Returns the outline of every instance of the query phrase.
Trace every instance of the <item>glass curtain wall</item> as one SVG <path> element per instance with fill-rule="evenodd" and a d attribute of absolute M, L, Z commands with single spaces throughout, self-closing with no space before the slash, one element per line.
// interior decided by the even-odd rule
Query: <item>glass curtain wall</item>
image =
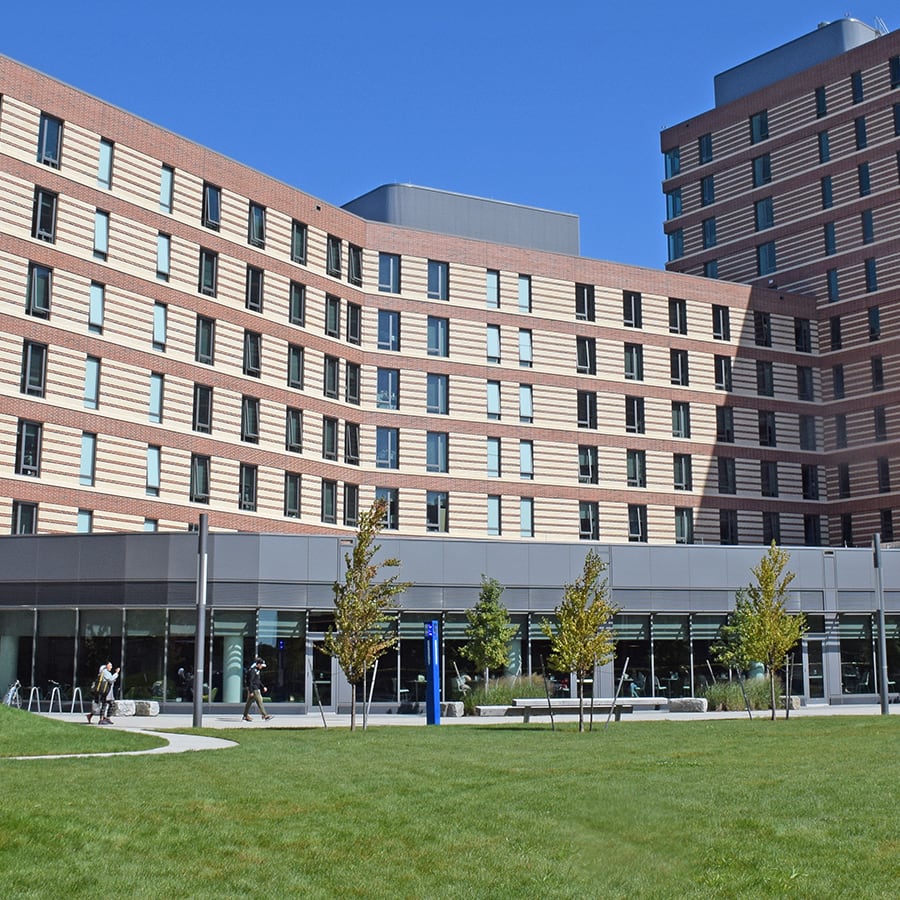
<path fill-rule="evenodd" d="M 654 678 L 654 695 L 660 695 L 670 698 L 689 696 L 691 689 L 690 676 L 691 666 L 689 628 L 689 615 L 654 614 L 652 618 L 651 633 L 653 648 Z"/>
<path fill-rule="evenodd" d="M 166 696 L 165 657 L 166 609 L 127 609 L 125 617 L 125 633 L 123 659 L 123 697 L 127 699 L 150 699 L 161 700 Z"/>
<path fill-rule="evenodd" d="M 33 650 L 34 642 L 35 612 L 31 609 L 26 610 L 8 610 L 0 611 L 0 686 L 5 690 L 14 680 L 19 680 L 22 685 L 32 684 Z"/>
<path fill-rule="evenodd" d="M 616 655 L 614 661 L 614 678 L 617 686 L 621 677 L 627 659 L 628 663 L 622 688 L 623 696 L 640 697 L 653 695 L 652 686 L 650 638 L 650 615 L 617 614 L 614 618 L 613 624 L 616 641 Z"/>
<path fill-rule="evenodd" d="M 839 619 L 838 628 L 841 664 L 842 694 L 857 694 L 872 693 L 876 691 L 875 681 L 873 631 L 871 614 L 842 614 Z"/>
<path fill-rule="evenodd" d="M 79 609 L 78 614 L 79 625 L 78 634 L 76 684 L 80 687 L 84 701 L 89 699 L 91 688 L 101 667 L 111 660 L 114 668 L 121 667 L 123 673 L 127 672 L 122 655 L 123 646 L 122 640 L 123 612 L 122 608 L 108 608 L 104 609 Z M 125 697 L 124 684 L 118 684 L 116 692 L 117 697 Z"/>
<path fill-rule="evenodd" d="M 256 630 L 256 612 L 227 609 L 214 609 L 212 613 L 212 654 L 210 666 L 210 682 L 209 702 L 241 703 L 245 698 L 244 687 L 244 671 L 254 657 L 254 638 Z M 271 683 L 275 670 L 267 668 L 265 683 L 269 690 L 268 698 L 275 699 Z"/>
<path fill-rule="evenodd" d="M 304 702 L 306 686 L 306 610 L 281 610 L 261 609 L 259 613 L 257 636 L 258 644 L 257 653 L 266 660 L 267 665 L 262 682 L 268 687 L 268 699 L 275 702 Z M 254 658 L 252 629 L 244 641 L 244 658 L 247 665 Z M 323 631 L 331 624 L 323 623 Z"/>
<path fill-rule="evenodd" d="M 34 686 L 39 688 L 43 697 L 48 699 L 54 684 L 66 686 L 70 692 L 74 679 L 76 632 L 76 613 L 74 609 L 61 609 L 57 610 L 40 610 L 38 617 L 37 639 L 34 666 Z"/>

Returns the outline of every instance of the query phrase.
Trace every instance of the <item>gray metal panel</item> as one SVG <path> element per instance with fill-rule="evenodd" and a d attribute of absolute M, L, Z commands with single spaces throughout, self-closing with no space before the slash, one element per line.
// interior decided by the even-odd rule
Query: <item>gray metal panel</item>
<path fill-rule="evenodd" d="M 846 548 L 836 555 L 836 586 L 840 594 L 849 589 L 864 587 L 875 591 L 875 573 L 873 555 L 871 549 L 855 548 Z"/>
<path fill-rule="evenodd" d="M 216 534 L 209 540 L 208 555 L 209 572 L 214 575 L 216 581 L 256 581 L 260 576 L 260 536 L 253 534 Z"/>

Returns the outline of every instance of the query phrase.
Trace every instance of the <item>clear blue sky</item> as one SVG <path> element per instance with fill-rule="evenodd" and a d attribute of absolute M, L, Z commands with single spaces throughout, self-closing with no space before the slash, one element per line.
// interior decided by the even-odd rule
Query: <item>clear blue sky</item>
<path fill-rule="evenodd" d="M 880 15 L 891 30 L 900 27 L 900 11 L 894 3 L 837 5 L 829 0 L 755 0 L 751 3 L 647 2 L 492 0 L 345 2 L 168 0 L 46 0 L 28 3 L 10 0 L 3 6 L 0 52 L 338 206 L 383 183 L 404 182 L 579 214 L 582 255 L 655 268 L 665 266 L 659 130 L 713 107 L 713 75 L 813 30 L 819 22 L 850 15 L 872 25 Z"/>

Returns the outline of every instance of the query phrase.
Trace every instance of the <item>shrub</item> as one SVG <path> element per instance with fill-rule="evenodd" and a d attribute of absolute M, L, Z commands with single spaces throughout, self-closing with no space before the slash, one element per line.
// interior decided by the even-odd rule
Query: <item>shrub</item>
<path fill-rule="evenodd" d="M 490 705 L 510 706 L 513 698 L 545 697 L 546 693 L 544 682 L 542 676 L 535 675 L 531 676 L 505 676 L 493 681 L 486 690 L 482 683 L 468 691 L 463 699 L 465 715 L 475 715 L 475 706 Z"/>
<path fill-rule="evenodd" d="M 708 686 L 702 695 L 706 697 L 710 709 L 720 711 L 745 710 L 745 704 L 738 680 L 727 682 L 718 682 Z M 769 677 L 761 678 L 745 679 L 744 687 L 752 710 L 770 709 Z M 776 677 L 775 684 L 775 692 L 777 697 L 781 692 L 781 681 Z"/>

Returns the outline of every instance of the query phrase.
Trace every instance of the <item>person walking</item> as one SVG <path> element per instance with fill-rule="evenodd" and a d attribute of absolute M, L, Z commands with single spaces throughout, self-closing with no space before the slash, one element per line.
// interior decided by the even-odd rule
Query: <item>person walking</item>
<path fill-rule="evenodd" d="M 113 672 L 113 665 L 110 661 L 100 667 L 94 689 L 94 696 L 92 700 L 92 712 L 87 716 L 89 724 L 94 714 L 100 714 L 98 725 L 112 725 L 110 714 L 114 698 L 115 684 L 119 676 L 120 670 L 118 666 Z"/>
<path fill-rule="evenodd" d="M 266 666 L 265 660 L 258 656 L 248 669 L 247 680 L 248 694 L 243 713 L 243 721 L 253 721 L 249 713 L 254 700 L 264 721 L 273 718 L 266 711 L 263 702 L 262 693 L 267 691 L 266 687 L 262 685 L 261 672 Z"/>

